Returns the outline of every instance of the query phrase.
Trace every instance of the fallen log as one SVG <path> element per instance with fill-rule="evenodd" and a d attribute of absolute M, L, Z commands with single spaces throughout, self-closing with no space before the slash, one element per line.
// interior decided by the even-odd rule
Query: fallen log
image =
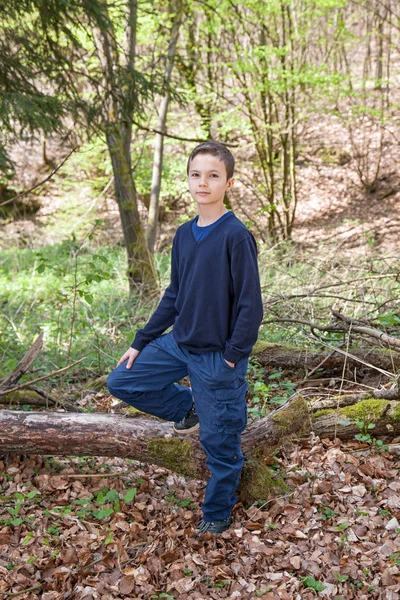
<path fill-rule="evenodd" d="M 53 412 L 29 412 L 0 410 L 0 454 L 14 453 L 62 456 L 116 456 L 164 466 L 179 473 L 203 479 L 208 477 L 204 453 L 196 435 L 180 437 L 175 434 L 171 423 L 141 418 L 130 419 L 117 415 L 94 413 L 77 414 Z M 241 498 L 249 502 L 268 497 L 272 489 L 286 490 L 284 483 L 273 479 L 263 460 L 278 446 L 295 434 L 309 431 L 308 405 L 300 395 L 296 395 L 266 417 L 248 426 L 242 437 L 242 448 L 246 458 L 241 487 Z"/>
<path fill-rule="evenodd" d="M 325 409 L 342 407 L 354 405 L 361 401 L 371 399 L 383 399 L 400 401 L 400 390 L 398 386 L 394 386 L 389 389 L 385 389 L 369 390 L 366 392 L 350 394 L 346 394 L 339 396 L 334 396 L 328 399 L 319 400 L 313 403 L 310 408 L 310 412 L 316 412 Z"/>
<path fill-rule="evenodd" d="M 347 367 L 352 368 L 357 367 L 363 370 L 370 370 L 369 366 L 362 364 L 365 362 L 392 373 L 394 368 L 400 368 L 400 353 L 396 353 L 389 350 L 373 348 L 375 349 L 362 350 L 354 348 L 350 348 L 346 357 L 344 352 L 331 350 L 327 351 L 319 350 L 312 350 L 305 348 L 293 347 L 288 345 L 271 343 L 262 341 L 258 341 L 253 350 L 253 356 L 256 357 L 261 366 L 285 369 L 302 370 L 307 371 L 320 367 L 329 370 L 341 370 L 346 361 Z"/>
<path fill-rule="evenodd" d="M 335 436 L 341 439 L 352 439 L 356 434 L 367 433 L 374 437 L 379 436 L 396 436 L 400 434 L 400 402 L 381 399 L 373 398 L 360 401 L 354 405 L 339 407 L 338 409 L 332 408 L 321 409 L 313 413 L 311 417 L 312 421 L 311 428 L 316 435 L 322 438 L 328 438 L 333 439 Z M 364 424 L 361 429 L 357 426 L 356 419 L 361 420 Z M 374 428 L 368 430 L 368 424 L 375 424 Z"/>
<path fill-rule="evenodd" d="M 252 357 L 256 359 L 261 366 L 271 368 L 299 370 L 306 372 L 320 367 L 326 370 L 342 372 L 344 363 L 350 368 L 356 367 L 368 372 L 371 368 L 365 365 L 361 361 L 370 363 L 381 369 L 392 372 L 394 368 L 400 368 L 400 353 L 392 353 L 388 350 L 382 349 L 373 349 L 363 350 L 350 348 L 349 352 L 354 358 L 350 356 L 346 358 L 344 354 L 339 351 L 312 350 L 305 348 L 294 347 L 289 345 L 271 343 L 259 340 L 253 348 Z M 88 383 L 84 388 L 90 390 L 98 390 L 106 387 L 107 373 Z"/>

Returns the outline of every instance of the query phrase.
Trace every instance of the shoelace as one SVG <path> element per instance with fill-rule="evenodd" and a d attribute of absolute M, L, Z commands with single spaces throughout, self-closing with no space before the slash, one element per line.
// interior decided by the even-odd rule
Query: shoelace
<path fill-rule="evenodd" d="M 196 529 L 199 533 L 203 533 L 207 531 L 209 525 L 213 525 L 213 523 L 206 522 L 203 520 L 201 520 Z"/>
<path fill-rule="evenodd" d="M 207 531 L 209 527 L 211 527 L 216 524 L 214 523 L 216 522 L 206 522 L 203 520 L 201 520 L 196 529 L 199 533 L 203 533 Z M 225 520 L 220 522 L 224 522 L 228 523 L 229 519 Z"/>

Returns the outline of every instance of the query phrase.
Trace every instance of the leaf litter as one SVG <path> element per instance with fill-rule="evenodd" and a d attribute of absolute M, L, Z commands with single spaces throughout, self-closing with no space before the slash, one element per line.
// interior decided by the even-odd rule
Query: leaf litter
<path fill-rule="evenodd" d="M 276 466 L 292 490 L 283 497 L 263 499 L 249 508 L 239 504 L 234 508 L 232 528 L 218 536 L 195 537 L 195 525 L 201 517 L 200 505 L 204 494 L 204 482 L 180 476 L 166 469 L 117 458 L 62 458 L 8 455 L 0 460 L 0 600 L 9 598 L 53 600 L 75 599 L 102 600 L 166 598 L 185 600 L 216 599 L 308 600 L 316 597 L 339 600 L 368 599 L 400 600 L 400 505 L 399 460 L 387 452 L 356 457 L 352 451 L 360 445 L 356 442 L 334 442 L 313 437 L 278 454 Z"/>

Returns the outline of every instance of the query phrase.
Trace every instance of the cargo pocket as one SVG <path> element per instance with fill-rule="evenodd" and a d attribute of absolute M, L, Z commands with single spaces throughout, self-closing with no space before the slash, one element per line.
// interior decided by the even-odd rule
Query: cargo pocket
<path fill-rule="evenodd" d="M 241 433 L 245 429 L 247 422 L 247 409 L 245 397 L 248 383 L 246 381 L 236 389 L 228 388 L 219 388 L 215 390 L 215 400 L 216 418 L 218 431 L 222 433 L 233 434 Z"/>

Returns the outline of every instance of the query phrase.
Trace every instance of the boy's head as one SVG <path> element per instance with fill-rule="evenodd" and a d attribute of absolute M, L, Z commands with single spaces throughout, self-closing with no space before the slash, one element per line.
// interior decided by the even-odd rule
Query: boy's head
<path fill-rule="evenodd" d="M 187 173 L 189 176 L 190 164 L 195 157 L 200 154 L 208 154 L 216 157 L 225 164 L 226 177 L 227 181 L 233 177 L 235 164 L 235 160 L 232 154 L 226 146 L 220 142 L 208 141 L 200 144 L 193 149 L 189 157 L 187 165 Z"/>
<path fill-rule="evenodd" d="M 209 141 L 199 145 L 193 150 L 188 159 L 187 170 L 190 192 L 193 198 L 198 205 L 206 205 L 223 206 L 224 197 L 226 192 L 231 189 L 234 183 L 233 175 L 234 165 L 234 158 L 230 151 L 222 144 L 214 141 Z"/>

